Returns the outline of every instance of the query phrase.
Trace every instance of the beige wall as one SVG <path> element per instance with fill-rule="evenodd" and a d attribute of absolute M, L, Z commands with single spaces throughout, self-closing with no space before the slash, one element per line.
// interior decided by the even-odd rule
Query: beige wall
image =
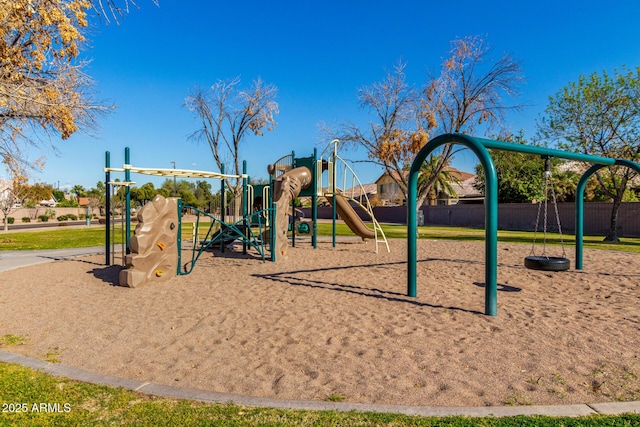
<path fill-rule="evenodd" d="M 388 175 L 384 175 L 376 182 L 376 186 L 377 194 L 378 199 L 384 203 L 389 203 L 403 205 L 404 196 L 398 184 Z"/>
<path fill-rule="evenodd" d="M 23 217 L 30 217 L 32 222 L 37 220 L 38 216 L 46 214 L 48 210 L 53 210 L 55 213 L 55 217 L 69 214 L 73 214 L 79 217 L 80 214 L 87 214 L 87 208 L 61 208 L 57 207 L 55 208 L 39 207 L 37 208 L 22 208 L 12 211 L 8 216 L 14 218 L 16 223 L 20 223 Z M 3 220 L 4 216 L 1 212 L 0 215 L 0 222 Z M 96 209 L 92 209 L 92 213 L 98 213 Z"/>

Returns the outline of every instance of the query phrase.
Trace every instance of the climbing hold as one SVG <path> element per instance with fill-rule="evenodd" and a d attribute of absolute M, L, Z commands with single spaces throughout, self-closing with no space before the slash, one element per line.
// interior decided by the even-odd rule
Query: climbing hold
<path fill-rule="evenodd" d="M 166 245 L 162 242 L 157 242 L 157 244 L 156 244 L 160 249 L 162 252 L 166 247 Z"/>
<path fill-rule="evenodd" d="M 154 273 L 156 277 L 162 277 L 162 276 L 164 273 L 164 271 L 159 269 L 156 269 Z"/>

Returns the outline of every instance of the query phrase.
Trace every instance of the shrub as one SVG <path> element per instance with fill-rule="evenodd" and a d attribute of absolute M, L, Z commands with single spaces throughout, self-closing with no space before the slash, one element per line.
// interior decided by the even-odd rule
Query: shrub
<path fill-rule="evenodd" d="M 7 223 L 10 224 L 14 224 L 15 220 L 13 217 L 7 217 Z"/>
<path fill-rule="evenodd" d="M 67 215 L 61 215 L 56 218 L 58 222 L 59 221 L 65 221 L 69 219 Z"/>
<path fill-rule="evenodd" d="M 86 214 L 79 214 L 79 218 L 80 220 L 84 220 L 86 218 Z"/>
<path fill-rule="evenodd" d="M 32 221 L 31 220 L 30 217 L 24 217 L 20 220 L 24 223 L 28 223 Z"/>
<path fill-rule="evenodd" d="M 78 217 L 74 214 L 67 214 L 67 219 L 72 220 L 74 221 L 78 219 Z"/>
<path fill-rule="evenodd" d="M 47 215 L 42 215 L 38 216 L 39 221 L 42 222 L 47 222 L 49 220 L 49 216 Z"/>

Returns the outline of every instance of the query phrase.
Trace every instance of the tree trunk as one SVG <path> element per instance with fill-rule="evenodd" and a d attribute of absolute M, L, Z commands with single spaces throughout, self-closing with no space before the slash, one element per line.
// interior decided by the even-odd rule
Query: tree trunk
<path fill-rule="evenodd" d="M 618 243 L 620 242 L 619 236 L 617 234 L 617 225 L 619 209 L 621 205 L 622 200 L 622 196 L 616 196 L 613 201 L 613 205 L 610 222 L 610 227 L 609 231 L 607 235 L 604 239 L 605 242 L 609 242 Z"/>

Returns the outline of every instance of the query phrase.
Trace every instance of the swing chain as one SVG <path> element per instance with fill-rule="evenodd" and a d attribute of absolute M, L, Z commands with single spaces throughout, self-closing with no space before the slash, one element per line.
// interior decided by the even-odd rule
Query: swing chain
<path fill-rule="evenodd" d="M 541 256 L 546 256 L 547 231 L 548 215 L 548 199 L 549 191 L 550 189 L 558 229 L 560 242 L 562 249 L 562 258 L 567 257 L 566 256 L 559 214 L 555 192 L 552 179 L 551 164 L 551 156 L 543 156 L 545 161 L 544 180 L 544 196 L 543 203 L 538 203 L 538 208 L 534 232 L 532 248 L 530 254 L 536 256 L 535 251 L 536 235 L 538 230 L 541 210 L 544 203 L 543 230 L 543 250 Z"/>

